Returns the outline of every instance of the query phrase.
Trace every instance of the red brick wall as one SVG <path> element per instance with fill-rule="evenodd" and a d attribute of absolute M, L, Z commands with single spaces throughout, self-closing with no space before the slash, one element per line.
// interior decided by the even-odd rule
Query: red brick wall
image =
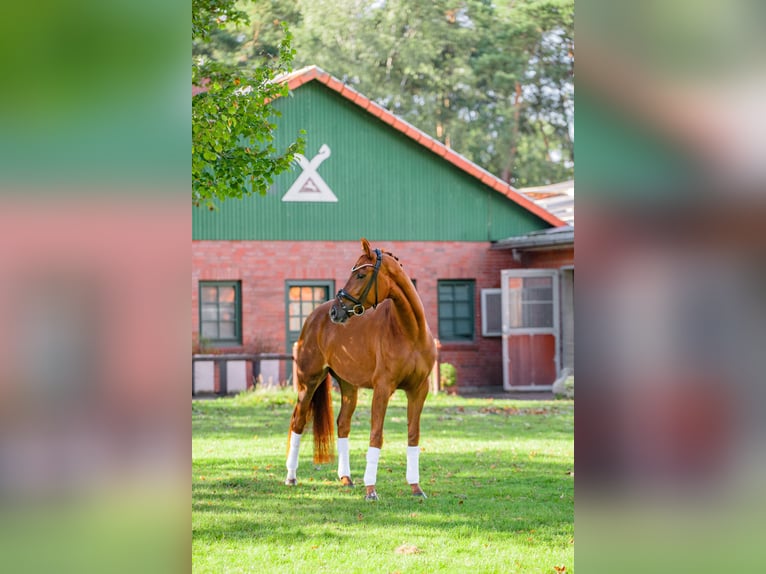
<path fill-rule="evenodd" d="M 286 351 L 285 298 L 285 280 L 335 280 L 335 291 L 345 284 L 351 267 L 362 251 L 359 242 L 211 241 L 192 241 L 192 320 L 194 336 L 199 332 L 198 285 L 199 280 L 240 280 L 242 285 L 243 347 L 250 351 L 259 339 L 276 342 L 278 352 Z M 409 276 L 416 280 L 418 291 L 423 301 L 428 321 L 434 336 L 438 336 L 437 281 L 441 279 L 475 279 L 475 340 L 470 343 L 442 343 L 440 360 L 456 365 L 459 386 L 502 387 L 502 362 L 501 341 L 499 337 L 484 338 L 481 334 L 481 289 L 500 287 L 500 270 L 521 267 L 523 263 L 514 261 L 511 251 L 491 250 L 489 243 L 432 242 L 372 242 L 372 246 L 397 254 Z"/>
<path fill-rule="evenodd" d="M 566 265 L 574 265 L 574 247 L 569 247 L 540 251 L 530 251 L 523 254 L 521 258 L 521 262 L 524 267 L 546 269 L 544 268 L 557 269 Z"/>

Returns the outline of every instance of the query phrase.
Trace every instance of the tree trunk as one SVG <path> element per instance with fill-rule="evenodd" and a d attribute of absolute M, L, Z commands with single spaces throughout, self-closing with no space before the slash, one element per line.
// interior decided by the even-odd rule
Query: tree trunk
<path fill-rule="evenodd" d="M 520 82 L 516 81 L 515 86 L 513 124 L 512 128 L 511 143 L 510 145 L 508 159 L 500 177 L 506 182 L 510 184 L 517 150 L 517 140 L 518 136 L 522 87 Z"/>

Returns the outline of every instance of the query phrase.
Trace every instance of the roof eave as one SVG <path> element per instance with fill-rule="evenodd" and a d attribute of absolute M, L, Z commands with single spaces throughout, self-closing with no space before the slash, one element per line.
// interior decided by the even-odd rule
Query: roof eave
<path fill-rule="evenodd" d="M 574 229 L 554 234 L 528 235 L 518 237 L 514 237 L 498 241 L 492 245 L 492 249 L 499 250 L 515 249 L 522 250 L 561 248 L 569 247 L 574 245 Z"/>

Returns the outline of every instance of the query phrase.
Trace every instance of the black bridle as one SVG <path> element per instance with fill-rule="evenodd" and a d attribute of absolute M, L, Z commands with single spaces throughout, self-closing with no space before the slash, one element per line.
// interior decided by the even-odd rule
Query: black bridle
<path fill-rule="evenodd" d="M 363 304 L 374 283 L 375 291 L 375 302 L 372 307 L 376 309 L 378 302 L 378 284 L 377 279 L 382 260 L 382 253 L 380 249 L 375 249 L 376 259 L 374 266 L 368 263 L 352 268 L 353 273 L 364 267 L 370 266 L 374 267 L 373 272 L 369 280 L 358 299 L 351 295 L 344 289 L 339 290 L 336 296 L 339 305 L 348 317 L 355 316 L 361 316 L 365 311 Z M 344 304 L 344 298 L 354 304 L 350 309 Z"/>

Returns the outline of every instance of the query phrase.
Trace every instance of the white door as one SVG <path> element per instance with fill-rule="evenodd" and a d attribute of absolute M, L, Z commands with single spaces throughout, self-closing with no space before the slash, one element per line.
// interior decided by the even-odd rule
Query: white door
<path fill-rule="evenodd" d="M 505 390 L 550 390 L 560 371 L 559 316 L 559 287 L 557 270 L 546 269 L 542 270 L 501 270 L 502 335 L 503 343 L 503 378 Z"/>

